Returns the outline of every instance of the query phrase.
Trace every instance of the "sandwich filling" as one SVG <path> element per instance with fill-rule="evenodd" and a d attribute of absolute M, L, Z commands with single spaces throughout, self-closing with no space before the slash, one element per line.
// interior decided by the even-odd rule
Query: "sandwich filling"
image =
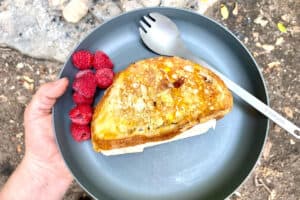
<path fill-rule="evenodd" d="M 211 128 L 215 129 L 216 123 L 216 121 L 217 120 L 213 119 L 206 122 L 199 124 L 180 134 L 170 139 L 162 141 L 156 142 L 151 142 L 134 146 L 121 148 L 117 149 L 107 150 L 102 150 L 101 153 L 107 156 L 118 155 L 132 153 L 136 153 L 143 152 L 145 148 L 154 146 L 171 142 L 178 140 L 187 138 L 203 134 L 205 133 Z"/>

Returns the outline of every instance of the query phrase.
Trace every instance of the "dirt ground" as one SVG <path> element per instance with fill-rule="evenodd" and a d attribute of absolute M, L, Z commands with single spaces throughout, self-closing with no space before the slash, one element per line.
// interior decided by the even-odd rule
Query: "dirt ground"
<path fill-rule="evenodd" d="M 300 59 L 299 52 L 300 40 L 299 36 L 300 32 L 299 21 L 300 5 L 299 1 L 261 0 L 263 1 L 250 0 L 246 1 L 237 1 L 238 9 L 234 9 L 236 1 L 226 1 L 216 4 L 207 14 L 227 27 L 247 46 L 258 63 L 266 81 L 270 99 L 271 107 L 290 119 L 297 124 L 300 125 Z M 16 51 L 8 48 L 0 48 L 0 137 L 0 188 L 14 170 L 24 154 L 24 146 L 23 111 L 37 87 L 42 83 L 55 79 L 63 63 L 34 59 L 23 55 Z M 252 199 L 263 200 L 267 199 L 300 200 L 300 142 L 289 135 L 275 124 L 271 123 L 269 137 L 262 156 L 255 170 L 245 183 L 229 198 L 233 200 L 239 199 L 248 200 Z M 67 193 L 64 199 L 90 199 L 85 193 L 75 182 Z M 229 12 L 229 18 L 223 21 L 220 11 L 221 3 L 225 4 Z M 286 33 L 280 32 L 277 26 L 280 21 L 287 29 Z"/>

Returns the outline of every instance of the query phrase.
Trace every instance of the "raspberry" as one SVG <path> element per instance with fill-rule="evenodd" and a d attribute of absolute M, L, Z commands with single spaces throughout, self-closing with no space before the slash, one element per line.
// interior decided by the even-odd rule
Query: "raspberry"
<path fill-rule="evenodd" d="M 79 142 L 90 139 L 91 137 L 91 131 L 89 126 L 87 125 L 80 125 L 73 123 L 72 123 L 70 128 L 71 130 L 71 134 L 75 141 Z"/>
<path fill-rule="evenodd" d="M 72 61 L 75 67 L 76 67 L 81 70 L 86 69 L 87 69 L 91 68 L 93 60 L 93 54 L 90 52 L 86 50 L 80 50 L 73 53 L 72 57 Z"/>
<path fill-rule="evenodd" d="M 72 86 L 75 91 L 87 98 L 92 98 L 94 95 L 96 91 L 97 82 L 96 84 L 96 82 L 95 75 L 92 73 L 79 74 L 80 72 L 76 75 L 80 77 L 75 79 Z"/>
<path fill-rule="evenodd" d="M 89 124 L 92 118 L 92 107 L 88 105 L 84 104 L 80 104 L 70 110 L 69 115 L 71 121 L 76 124 L 83 125 Z"/>
<path fill-rule="evenodd" d="M 106 54 L 102 51 L 96 51 L 95 55 L 94 56 L 93 62 L 93 66 L 95 69 L 108 68 L 112 69 L 113 68 L 113 64 L 108 55 Z"/>
<path fill-rule="evenodd" d="M 97 70 L 95 75 L 97 84 L 99 88 L 106 88 L 110 86 L 113 82 L 114 72 L 113 73 L 112 69 L 106 68 L 102 68 Z"/>
<path fill-rule="evenodd" d="M 93 100 L 93 97 L 89 98 L 87 98 L 79 93 L 78 92 L 74 92 L 72 97 L 74 102 L 77 104 L 92 104 Z"/>
<path fill-rule="evenodd" d="M 89 74 L 93 74 L 93 71 L 89 69 L 85 70 L 82 70 L 78 71 L 76 75 L 75 74 L 75 79 L 83 77 L 88 74 L 91 75 Z"/>

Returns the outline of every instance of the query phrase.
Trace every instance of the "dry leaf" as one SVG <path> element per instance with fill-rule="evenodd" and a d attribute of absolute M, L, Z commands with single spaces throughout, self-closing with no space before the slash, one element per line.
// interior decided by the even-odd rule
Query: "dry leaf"
<path fill-rule="evenodd" d="M 35 81 L 29 77 L 24 75 L 23 78 L 26 82 L 31 83 L 33 83 Z"/>
<path fill-rule="evenodd" d="M 222 20 L 224 20 L 228 19 L 229 15 L 229 12 L 227 6 L 223 4 L 221 4 L 221 9 L 220 9 L 222 17 Z"/>
<path fill-rule="evenodd" d="M 269 156 L 271 151 L 272 145 L 273 144 L 269 141 L 266 142 L 268 143 L 266 143 L 264 148 L 263 151 L 263 158 L 266 160 Z"/>
<path fill-rule="evenodd" d="M 279 22 L 277 25 L 278 30 L 283 33 L 286 33 L 287 31 L 287 30 L 283 23 Z"/>
<path fill-rule="evenodd" d="M 237 14 L 238 16 L 238 4 L 239 3 L 235 2 L 235 6 L 232 12 L 232 14 L 236 16 Z"/>

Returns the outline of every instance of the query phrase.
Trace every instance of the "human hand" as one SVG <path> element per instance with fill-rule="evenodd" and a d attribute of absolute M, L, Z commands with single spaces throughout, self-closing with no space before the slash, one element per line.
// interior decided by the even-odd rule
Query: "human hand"
<path fill-rule="evenodd" d="M 24 117 L 25 135 L 25 160 L 29 162 L 33 169 L 35 173 L 39 173 L 38 175 L 42 178 L 48 178 L 43 176 L 49 176 L 58 178 L 61 180 L 66 180 L 68 183 L 72 178 L 69 171 L 66 167 L 64 162 L 59 152 L 55 141 L 54 134 L 54 128 L 53 130 L 51 111 L 53 106 L 58 98 L 64 93 L 66 89 L 68 84 L 68 79 L 64 78 L 57 81 L 44 84 L 38 90 L 27 107 L 25 111 Z"/>
<path fill-rule="evenodd" d="M 24 118 L 25 134 L 25 155 L 23 159 L 0 192 L 0 199 L 7 200 L 22 199 L 27 200 L 36 199 L 51 200 L 61 199 L 73 180 L 71 175 L 64 163 L 64 162 L 58 150 L 54 137 L 54 132 L 52 124 L 51 110 L 56 101 L 66 90 L 68 83 L 68 79 L 64 78 L 63 79 L 45 84 L 40 87 L 25 110 Z"/>

